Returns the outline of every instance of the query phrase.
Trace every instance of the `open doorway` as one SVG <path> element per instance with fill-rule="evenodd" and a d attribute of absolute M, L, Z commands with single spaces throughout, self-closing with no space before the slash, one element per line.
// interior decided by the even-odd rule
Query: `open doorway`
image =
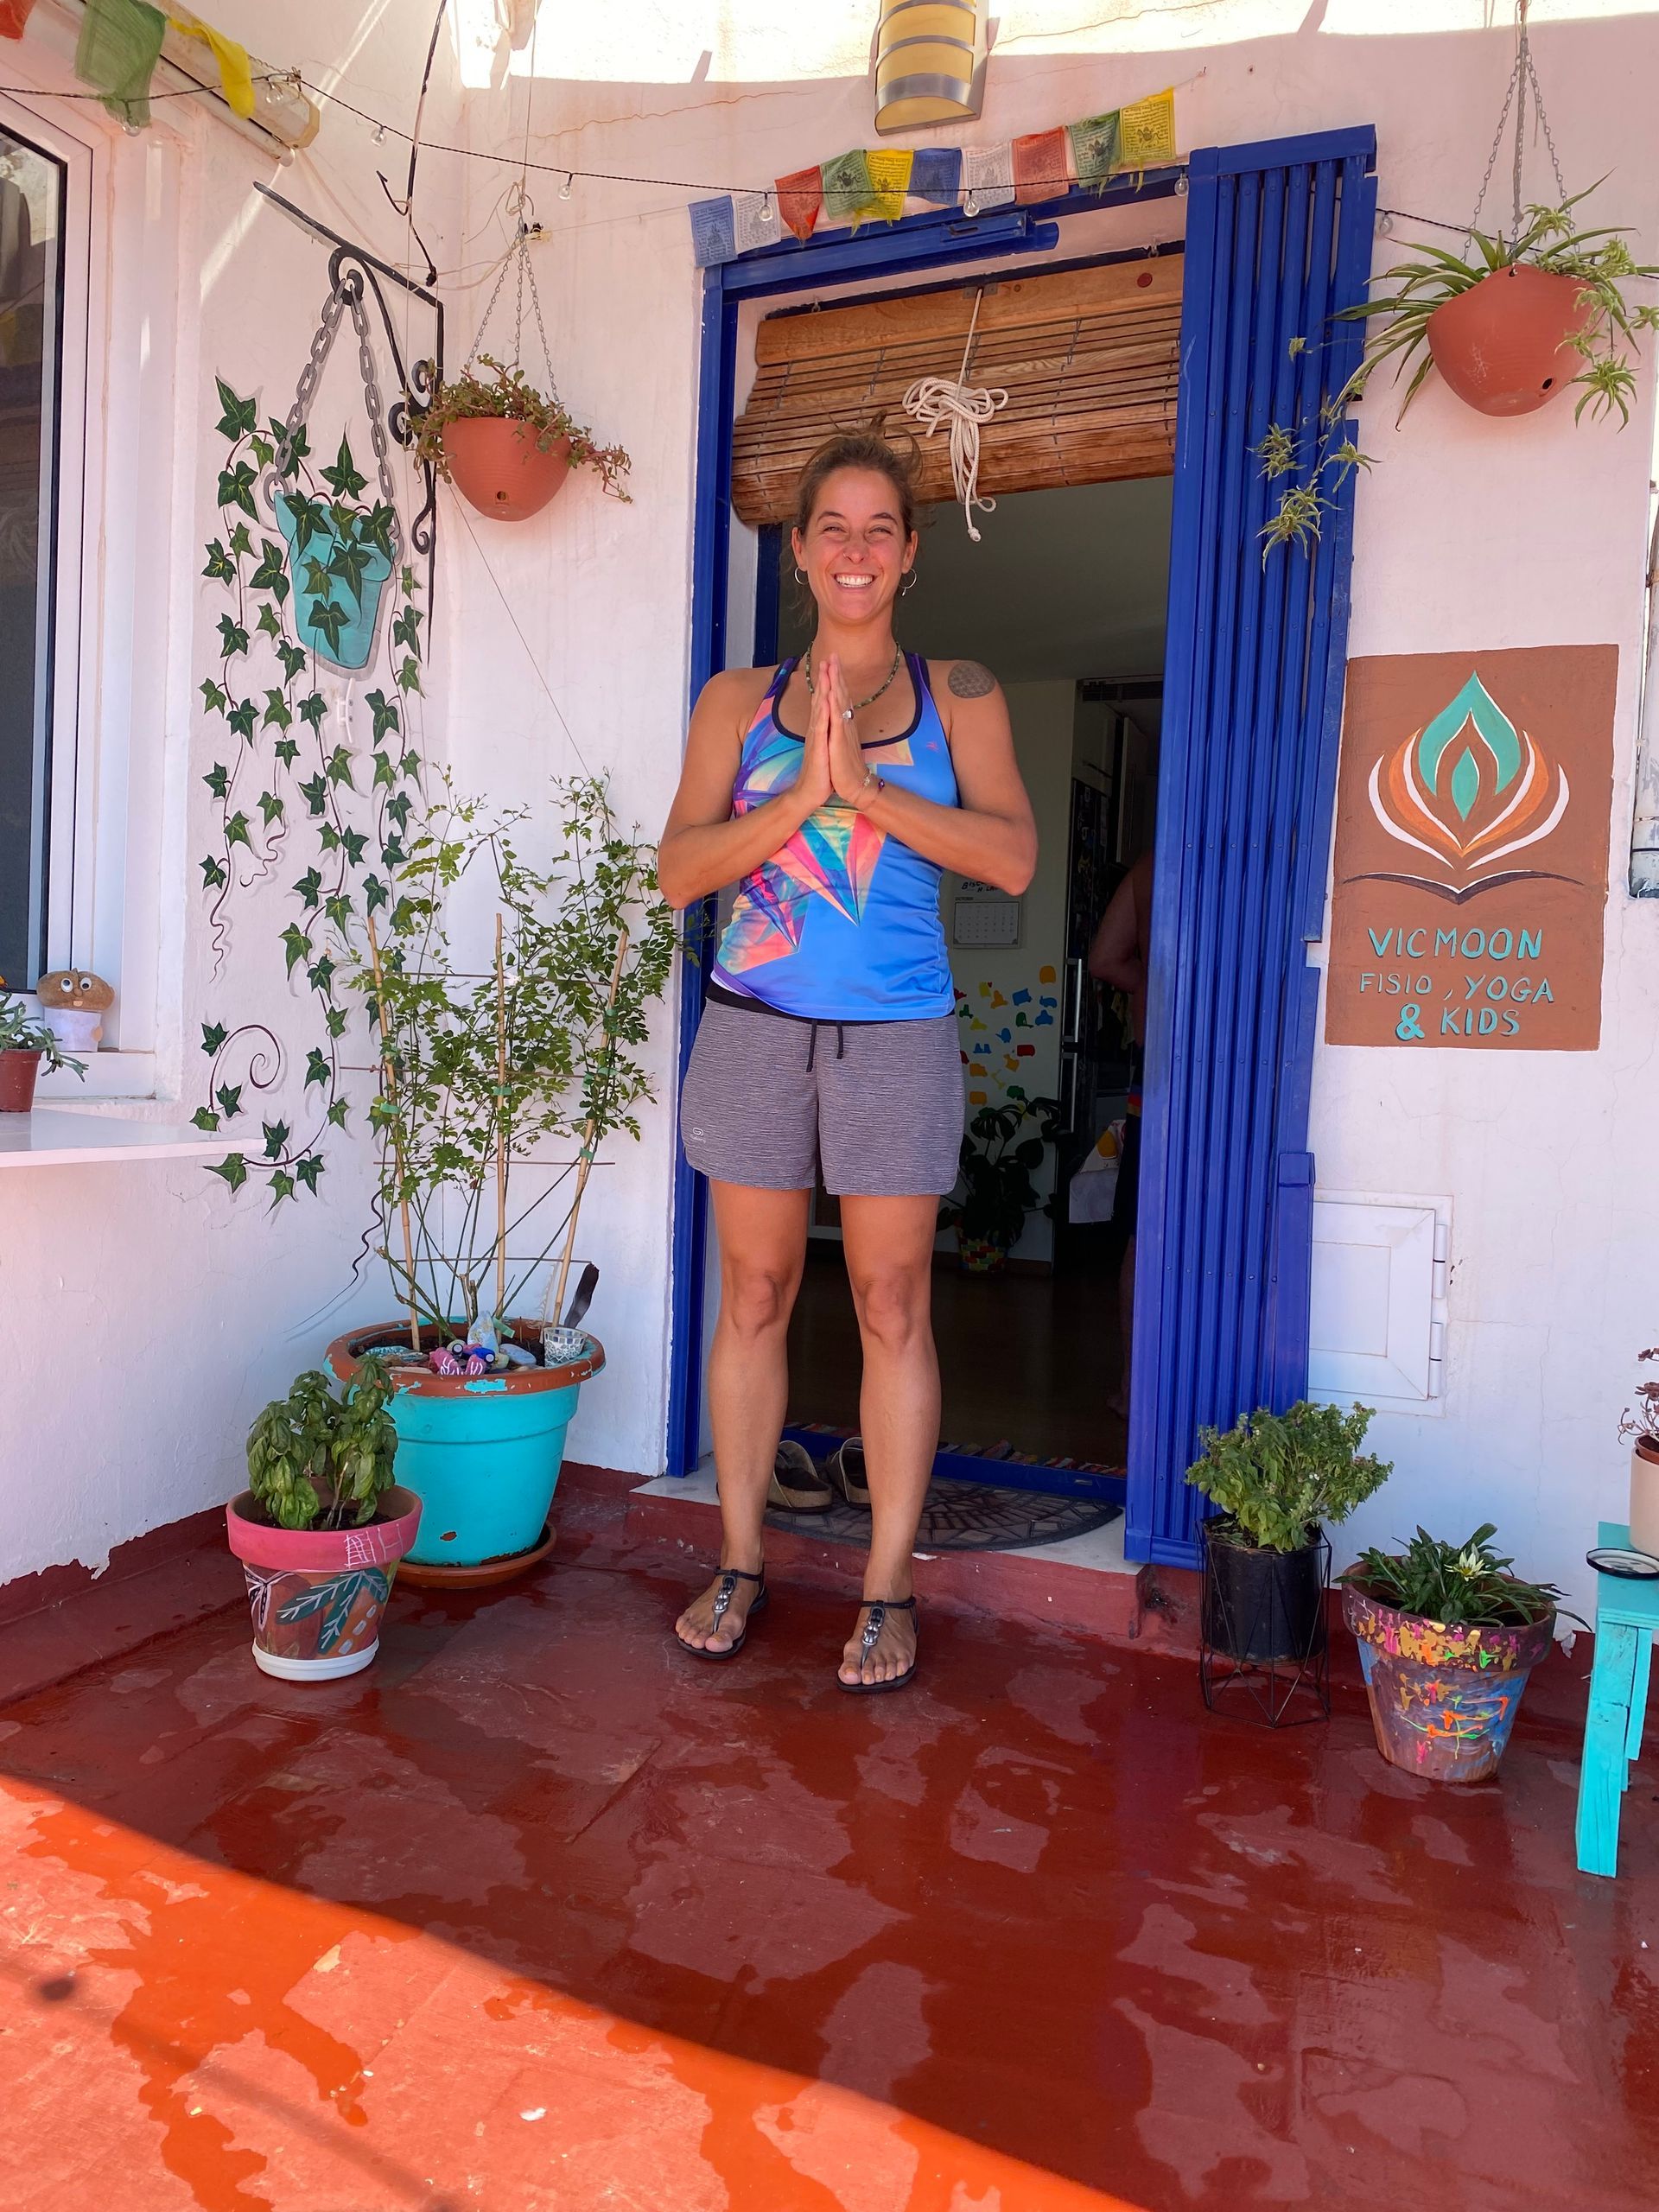
<path fill-rule="evenodd" d="M 947 1205 L 935 1258 L 934 1313 L 943 1386 L 941 1471 L 1122 1500 L 1126 1446 L 1121 1292 L 1130 1216 L 1116 1189 L 1126 1116 L 1138 1076 L 1128 1001 L 1089 974 L 1088 950 L 1108 901 L 1135 861 L 1151 849 L 1155 815 L 1172 484 L 1166 476 L 1002 494 L 971 541 L 960 507 L 942 502 L 925 511 L 915 588 L 904 604 L 904 644 L 928 658 L 981 659 L 1001 681 L 1039 836 L 1039 870 L 1020 899 L 948 873 L 941 883 L 942 914 L 955 980 L 965 1083 L 964 1141 L 976 1151 L 1040 1148 L 1027 1173 L 1033 1201 L 1006 1252 L 974 1236 Z M 857 1427 L 861 1363 L 856 1319 L 841 1256 L 837 1202 L 821 1190 L 815 1201 L 808 1267 L 791 1325 L 790 1431 L 811 1449 Z M 803 652 L 810 630 L 785 562 L 779 584 L 779 657 Z M 1011 1139 L 989 1131 L 987 1109 L 1014 1123 Z"/>

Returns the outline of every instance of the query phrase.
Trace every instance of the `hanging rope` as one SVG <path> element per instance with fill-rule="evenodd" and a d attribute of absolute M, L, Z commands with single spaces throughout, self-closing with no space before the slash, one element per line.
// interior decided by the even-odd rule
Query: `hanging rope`
<path fill-rule="evenodd" d="M 902 404 L 904 412 L 919 423 L 929 438 L 947 421 L 950 427 L 950 451 L 955 495 L 963 506 L 969 539 L 979 543 L 982 536 L 972 519 L 975 512 L 994 512 L 995 499 L 980 495 L 977 489 L 981 426 L 1008 402 L 1007 390 L 970 386 L 966 379 L 983 288 L 976 292 L 961 366 L 955 380 L 931 377 L 916 380 L 906 393 Z"/>

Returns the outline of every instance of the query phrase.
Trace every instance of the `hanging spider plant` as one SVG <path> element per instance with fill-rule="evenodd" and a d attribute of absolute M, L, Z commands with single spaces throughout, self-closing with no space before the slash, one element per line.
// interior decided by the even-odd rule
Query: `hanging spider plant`
<path fill-rule="evenodd" d="M 1383 289 L 1340 317 L 1376 322 L 1359 365 L 1341 397 L 1360 397 L 1376 369 L 1394 359 L 1396 382 L 1414 362 L 1398 410 L 1402 416 L 1433 367 L 1439 367 L 1459 394 L 1485 411 L 1505 414 L 1529 411 L 1569 385 L 1579 391 L 1574 420 L 1617 416 L 1627 424 L 1637 388 L 1631 355 L 1643 333 L 1659 327 L 1659 306 L 1634 302 L 1627 288 L 1659 278 L 1659 267 L 1636 261 L 1621 226 L 1580 229 L 1572 213 L 1605 179 L 1555 206 L 1531 204 L 1511 236 L 1471 229 L 1465 253 L 1426 244 L 1372 282 Z M 1526 321 L 1501 363 L 1497 358 L 1510 333 L 1490 324 L 1477 342 L 1474 391 L 1462 388 L 1456 318 L 1444 312 L 1478 292 L 1496 316 Z M 1521 270 L 1555 280 L 1548 305 L 1541 292 L 1508 297 L 1492 288 Z"/>

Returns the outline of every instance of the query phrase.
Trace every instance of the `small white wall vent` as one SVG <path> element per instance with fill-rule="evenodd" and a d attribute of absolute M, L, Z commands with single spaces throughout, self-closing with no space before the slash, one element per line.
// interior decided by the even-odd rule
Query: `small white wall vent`
<path fill-rule="evenodd" d="M 1449 1199 L 1317 1192 L 1314 1205 L 1310 1322 L 1309 1394 L 1316 1399 L 1368 1404 L 1393 1410 L 1439 1411 L 1441 1401 L 1451 1208 Z"/>

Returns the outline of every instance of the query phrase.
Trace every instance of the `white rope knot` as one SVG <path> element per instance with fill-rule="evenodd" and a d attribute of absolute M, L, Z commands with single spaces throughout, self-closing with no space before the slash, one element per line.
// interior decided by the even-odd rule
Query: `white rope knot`
<path fill-rule="evenodd" d="M 956 498 L 962 503 L 970 541 L 979 543 L 982 535 L 973 522 L 974 512 L 994 512 L 995 499 L 980 495 L 977 487 L 981 425 L 1007 404 L 1009 393 L 1004 389 L 971 386 L 964 381 L 982 293 L 976 296 L 961 368 L 956 379 L 928 377 L 918 379 L 906 391 L 902 404 L 904 412 L 919 423 L 929 438 L 944 423 L 949 423 L 951 470 Z"/>

